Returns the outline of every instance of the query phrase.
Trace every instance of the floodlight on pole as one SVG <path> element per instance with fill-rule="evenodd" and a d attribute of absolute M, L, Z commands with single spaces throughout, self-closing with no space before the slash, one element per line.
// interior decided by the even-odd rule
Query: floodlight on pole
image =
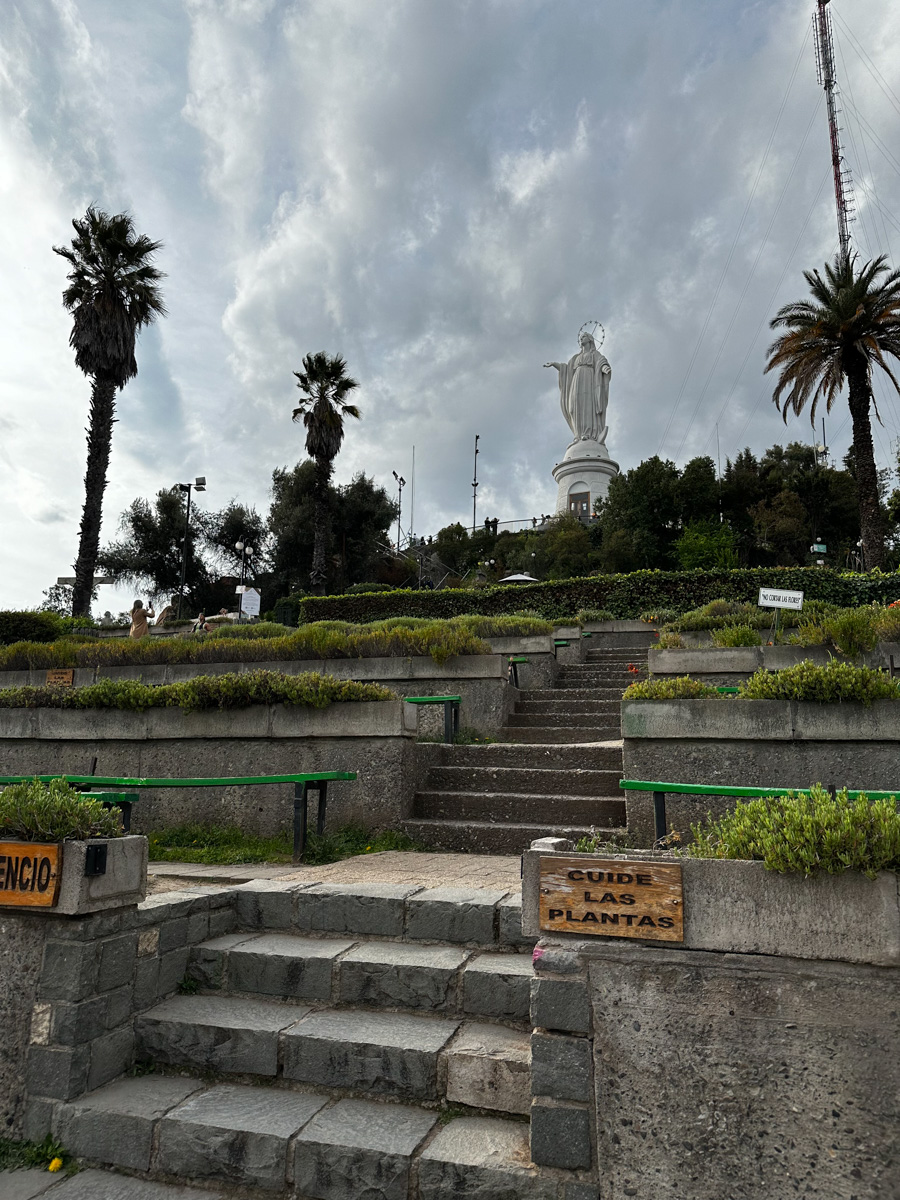
<path fill-rule="evenodd" d="M 185 587 L 187 563 L 189 548 L 189 526 L 191 489 L 200 492 L 206 491 L 206 477 L 195 477 L 194 483 L 178 484 L 180 491 L 186 494 L 185 524 L 182 551 L 182 565 L 177 614 L 177 619 L 181 619 Z"/>
<path fill-rule="evenodd" d="M 399 554 L 401 546 L 401 522 L 402 500 L 402 490 L 406 483 L 405 479 L 395 471 L 391 471 L 398 486 L 398 516 L 397 539 L 397 550 Z"/>

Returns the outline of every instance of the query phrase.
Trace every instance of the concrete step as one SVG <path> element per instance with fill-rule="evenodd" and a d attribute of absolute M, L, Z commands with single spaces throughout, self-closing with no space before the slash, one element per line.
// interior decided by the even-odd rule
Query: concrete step
<path fill-rule="evenodd" d="M 483 792 L 458 792 L 424 791 L 415 795 L 413 814 L 415 818 L 507 822 L 539 822 L 543 820 L 580 825 L 625 824 L 625 803 L 620 795 L 594 796 Z"/>
<path fill-rule="evenodd" d="M 54 1134 L 69 1150 L 86 1159 L 141 1174 L 142 1180 L 91 1169 L 78 1175 L 78 1196 L 107 1200 L 133 1195 L 161 1200 L 206 1196 L 214 1200 L 222 1193 L 151 1183 L 152 1178 L 187 1178 L 205 1188 L 220 1185 L 247 1194 L 299 1195 L 320 1200 L 397 1200 L 410 1194 L 412 1165 L 418 1160 L 418 1200 L 435 1200 L 452 1195 L 556 1200 L 559 1185 L 529 1165 L 528 1124 L 495 1118 L 458 1118 L 437 1131 L 438 1113 L 412 1105 L 353 1099 L 333 1101 L 326 1093 L 218 1083 L 206 1087 L 200 1080 L 151 1076 L 121 1079 L 55 1109 Z"/>
<path fill-rule="evenodd" d="M 546 797 L 573 795 L 588 797 L 606 797 L 616 794 L 622 774 L 621 755 L 610 754 L 610 759 L 616 765 L 603 769 L 586 769 L 578 767 L 499 767 L 447 766 L 433 767 L 428 773 L 427 792 L 464 793 L 489 791 L 497 796 L 509 794 L 528 794 Z"/>
<path fill-rule="evenodd" d="M 564 727 L 547 725 L 541 726 L 508 726 L 500 730 L 498 735 L 505 743 L 520 742 L 531 745 L 542 744 L 560 745 L 569 744 L 591 744 L 621 737 L 621 725 L 617 722 L 615 726 L 609 725 L 598 727 Z"/>
<path fill-rule="evenodd" d="M 617 689 L 603 689 L 611 694 L 607 697 L 599 695 L 590 699 L 553 698 L 529 700 L 517 700 L 514 713 L 523 715 L 534 714 L 586 715 L 599 713 L 604 714 L 617 710 L 621 700 L 621 694 L 616 694 Z"/>
<path fill-rule="evenodd" d="M 590 834 L 593 828 L 588 825 L 559 825 L 548 823 L 494 822 L 484 821 L 411 818 L 402 822 L 402 828 L 412 837 L 439 851 L 491 854 L 522 854 L 536 838 L 551 837 L 569 838 L 577 840 Z M 602 827 L 598 830 L 611 841 L 625 837 L 627 830 L 623 827 Z"/>
<path fill-rule="evenodd" d="M 437 745 L 427 747 L 433 767 L 460 767 L 476 769 L 491 769 L 514 768 L 518 769 L 601 770 L 621 770 L 623 744 L 618 729 L 613 738 L 603 743 L 589 745 L 560 745 L 553 749 L 539 745 L 531 746 L 499 742 L 474 746 L 453 746 Z"/>
<path fill-rule="evenodd" d="M 535 703 L 559 702 L 572 703 L 602 701 L 620 702 L 625 683 L 620 686 L 616 685 L 582 689 L 566 688 L 540 689 L 521 691 L 516 705 Z"/>
<path fill-rule="evenodd" d="M 596 727 L 600 725 L 619 723 L 619 706 L 611 706 L 601 711 L 585 713 L 579 712 L 514 712 L 507 715 L 507 728 L 546 727 L 576 728 L 581 727 Z"/>

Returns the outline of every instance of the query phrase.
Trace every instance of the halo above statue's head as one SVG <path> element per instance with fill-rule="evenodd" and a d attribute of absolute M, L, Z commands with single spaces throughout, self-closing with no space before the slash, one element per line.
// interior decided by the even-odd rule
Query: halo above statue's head
<path fill-rule="evenodd" d="M 597 321 L 588 321 L 583 324 L 579 330 L 578 337 L 579 345 L 581 340 L 582 335 L 586 332 L 591 336 L 598 350 L 601 347 L 605 338 L 605 330 L 601 323 Z M 597 330 L 600 330 L 600 341 L 597 340 Z"/>

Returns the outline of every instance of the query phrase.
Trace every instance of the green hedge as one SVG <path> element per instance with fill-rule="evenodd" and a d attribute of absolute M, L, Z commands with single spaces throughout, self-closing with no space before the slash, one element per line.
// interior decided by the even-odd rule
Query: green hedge
<path fill-rule="evenodd" d="M 62 619 L 56 613 L 31 611 L 0 611 L 0 645 L 7 645 L 21 641 L 27 641 L 44 643 L 52 641 L 61 636 L 64 631 Z"/>
<path fill-rule="evenodd" d="M 27 687 L 0 689 L 0 708 L 117 709 L 127 711 L 144 711 L 151 708 L 176 707 L 188 712 L 218 709 L 240 709 L 259 704 L 283 704 L 322 709 L 333 703 L 396 700 L 396 694 L 381 685 L 345 681 L 311 672 L 297 675 L 258 670 L 241 673 L 199 677 L 176 684 L 153 686 L 134 681 L 104 679 L 95 684 L 76 689 L 60 687 Z"/>
<path fill-rule="evenodd" d="M 289 608 L 300 623 L 324 620 L 343 620 L 364 623 L 398 615 L 441 618 L 470 614 L 501 615 L 527 610 L 551 620 L 585 609 L 607 608 L 619 619 L 638 619 L 642 612 L 663 608 L 685 612 L 719 598 L 756 603 L 760 586 L 804 591 L 806 597 L 848 607 L 874 602 L 889 603 L 900 598 L 900 573 L 853 573 L 815 567 L 677 571 L 640 571 L 627 574 L 603 575 L 545 583 L 488 587 L 476 590 L 450 589 L 439 591 L 398 590 L 384 593 L 319 597 L 286 598 L 278 604 L 284 621 Z"/>

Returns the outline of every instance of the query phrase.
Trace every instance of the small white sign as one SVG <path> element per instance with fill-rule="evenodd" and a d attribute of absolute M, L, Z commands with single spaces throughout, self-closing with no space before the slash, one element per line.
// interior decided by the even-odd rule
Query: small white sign
<path fill-rule="evenodd" d="M 241 614 L 247 616 L 259 616 L 261 605 L 261 596 L 259 591 L 253 588 L 245 587 L 240 606 Z"/>
<path fill-rule="evenodd" d="M 803 606 L 804 591 L 791 591 L 768 588 L 760 588 L 758 602 L 759 607 L 801 610 Z"/>

